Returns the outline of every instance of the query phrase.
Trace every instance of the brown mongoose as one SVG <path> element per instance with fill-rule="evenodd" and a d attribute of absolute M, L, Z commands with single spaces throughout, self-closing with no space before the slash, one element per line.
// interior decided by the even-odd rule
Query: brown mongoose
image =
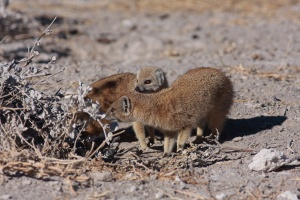
<path fill-rule="evenodd" d="M 115 100 L 121 96 L 134 91 L 135 89 L 135 84 L 139 82 L 145 82 L 146 86 L 148 84 L 152 85 L 156 89 L 148 88 L 140 92 L 153 92 L 157 91 L 162 88 L 167 86 L 166 80 L 164 79 L 162 70 L 155 67 L 146 67 L 138 71 L 137 75 L 130 73 L 124 73 L 118 74 L 101 79 L 92 84 L 91 85 L 92 89 L 86 96 L 87 99 L 91 99 L 95 102 L 98 101 L 100 105 L 100 111 L 105 112 L 107 111 L 109 107 Z M 142 150 L 146 150 L 147 146 L 145 138 L 145 134 L 144 125 L 138 122 L 133 122 L 133 128 Z M 102 128 L 98 122 L 92 120 L 86 127 L 86 132 L 90 134 L 98 134 L 102 132 Z M 150 135 L 150 143 L 154 143 L 154 131 L 152 127 L 147 127 Z"/>
<path fill-rule="evenodd" d="M 116 119 L 122 122 L 138 121 L 142 123 L 162 130 L 165 135 L 164 148 L 164 155 L 170 155 L 177 136 L 177 151 L 183 150 L 186 140 L 190 137 L 190 133 L 193 128 L 197 128 L 197 135 L 202 135 L 203 129 L 206 123 L 212 134 L 216 134 L 222 131 L 225 119 L 229 111 L 233 101 L 233 87 L 231 82 L 222 71 L 212 68 L 198 68 L 189 71 L 177 79 L 171 86 L 156 93 L 145 94 L 134 92 L 121 97 L 110 106 L 107 113 L 107 118 Z"/>

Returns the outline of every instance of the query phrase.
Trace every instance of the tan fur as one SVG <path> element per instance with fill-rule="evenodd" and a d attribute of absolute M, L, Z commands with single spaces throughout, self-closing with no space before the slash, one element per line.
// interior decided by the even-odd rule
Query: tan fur
<path fill-rule="evenodd" d="M 198 68 L 189 71 L 185 74 L 177 79 L 170 87 L 159 92 L 150 94 L 144 94 L 133 92 L 122 97 L 112 104 L 107 113 L 107 116 L 124 122 L 137 121 L 150 126 L 163 130 L 165 135 L 164 150 L 164 154 L 167 155 L 171 153 L 174 144 L 177 136 L 177 150 L 182 150 L 186 141 L 190 136 L 190 133 L 193 128 L 197 128 L 198 135 L 202 135 L 205 123 L 207 124 L 210 131 L 214 134 L 223 130 L 224 121 L 229 111 L 233 101 L 233 89 L 231 81 L 226 77 L 224 73 L 217 69 L 209 68 Z"/>
<path fill-rule="evenodd" d="M 137 73 L 137 74 L 135 86 L 135 90 L 139 92 L 145 93 L 149 93 L 156 92 L 162 89 L 162 88 L 166 88 L 168 87 L 168 83 L 164 73 L 163 70 L 156 67 L 147 67 L 140 69 Z"/>
<path fill-rule="evenodd" d="M 157 90 L 164 86 L 165 82 L 159 83 L 157 82 L 156 73 L 155 73 L 158 68 L 154 67 L 146 67 L 139 71 L 138 76 L 130 73 L 124 73 L 118 74 L 101 79 L 91 85 L 92 89 L 87 95 L 86 98 L 94 101 L 94 102 L 98 101 L 100 105 L 100 111 L 106 112 L 111 104 L 117 99 L 121 96 L 134 91 L 137 79 L 143 81 L 143 79 L 150 81 L 157 86 Z M 145 134 L 144 125 L 138 122 L 133 122 L 133 128 L 142 150 L 146 150 L 147 146 L 145 138 Z M 99 123 L 92 119 L 88 124 L 85 131 L 88 134 L 102 134 L 102 128 Z M 153 143 L 154 141 L 154 131 L 151 127 L 147 127 L 150 137 L 150 142 Z M 150 89 L 147 89 L 142 92 L 155 92 Z M 86 115 L 81 114 L 79 118 L 86 118 Z M 108 123 L 107 121 L 103 121 L 103 123 Z"/>

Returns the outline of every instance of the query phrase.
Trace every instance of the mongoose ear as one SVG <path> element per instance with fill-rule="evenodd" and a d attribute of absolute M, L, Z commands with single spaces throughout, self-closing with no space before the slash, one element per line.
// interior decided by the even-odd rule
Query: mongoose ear
<path fill-rule="evenodd" d="M 141 70 L 140 68 L 137 72 L 136 80 L 138 80 L 139 75 L 140 77 Z"/>
<path fill-rule="evenodd" d="M 158 69 L 155 71 L 159 85 L 162 85 L 164 82 L 164 74 L 162 69 Z"/>
<path fill-rule="evenodd" d="M 124 115 L 129 115 L 130 113 L 130 107 L 131 107 L 129 98 L 127 96 L 123 96 L 121 100 L 122 104 L 122 111 L 126 114 Z"/>

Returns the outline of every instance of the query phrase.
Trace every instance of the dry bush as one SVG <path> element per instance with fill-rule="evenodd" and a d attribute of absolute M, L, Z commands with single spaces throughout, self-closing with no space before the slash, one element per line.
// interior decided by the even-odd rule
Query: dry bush
<path fill-rule="evenodd" d="M 62 69 L 52 75 L 46 71 L 57 59 L 53 56 L 50 58 L 48 63 L 37 67 L 33 65 L 33 61 L 40 53 L 35 49 L 40 43 L 42 38 L 52 32 L 50 28 L 55 20 L 54 19 L 29 50 L 27 57 L 20 60 L 13 60 L 9 63 L 0 63 L 0 151 L 1 155 L 0 160 L 0 171 L 6 174 L 10 174 L 10 172 L 21 171 L 26 174 L 31 175 L 41 175 L 41 170 L 46 174 L 58 175 L 67 174 L 61 167 L 66 165 L 71 168 L 87 162 L 99 152 L 103 154 L 109 147 L 110 142 L 113 138 L 112 132 L 106 133 L 107 129 L 107 125 L 102 124 L 100 120 L 105 116 L 99 110 L 99 104 L 83 99 L 91 88 L 79 82 L 78 93 L 66 99 L 58 90 L 54 95 L 44 93 L 36 89 L 39 85 L 55 75 L 63 71 Z M 87 137 L 83 138 L 81 133 L 84 129 L 88 121 L 81 121 L 79 124 L 75 119 L 77 112 L 84 112 L 89 114 L 91 120 L 97 120 L 101 125 L 105 134 L 105 139 L 97 143 L 90 138 L 89 142 Z M 55 168 L 54 165 L 61 166 Z"/>

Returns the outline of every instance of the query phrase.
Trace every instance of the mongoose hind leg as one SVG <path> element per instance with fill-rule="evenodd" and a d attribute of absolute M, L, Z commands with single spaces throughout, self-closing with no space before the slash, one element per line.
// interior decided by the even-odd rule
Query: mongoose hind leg
<path fill-rule="evenodd" d="M 203 143 L 204 139 L 204 133 L 206 125 L 205 122 L 201 122 L 197 128 L 196 137 L 196 139 L 192 142 L 198 144 Z"/>
<path fill-rule="evenodd" d="M 208 127 L 210 131 L 211 136 L 215 138 L 217 140 L 219 140 L 220 135 L 223 130 L 225 119 L 226 121 L 226 114 L 228 113 L 222 112 L 217 112 L 219 113 L 214 112 L 213 114 L 209 116 L 208 121 Z"/>
<path fill-rule="evenodd" d="M 174 146 L 176 139 L 177 134 L 176 134 L 172 132 L 164 132 L 164 152 L 163 157 L 167 157 L 170 156 Z"/>
<path fill-rule="evenodd" d="M 154 128 L 149 126 L 146 126 L 147 130 L 149 134 L 149 144 L 150 146 L 156 143 L 155 133 L 154 132 Z"/>
<path fill-rule="evenodd" d="M 198 144 L 203 143 L 204 139 L 204 132 L 203 128 L 197 127 L 197 134 L 195 140 L 194 139 L 193 143 Z"/>
<path fill-rule="evenodd" d="M 178 135 L 177 142 L 177 152 L 183 152 L 183 150 L 187 140 L 190 138 L 191 130 L 192 129 L 185 129 L 181 131 L 180 131 Z"/>
<path fill-rule="evenodd" d="M 145 137 L 145 132 L 144 125 L 138 122 L 133 122 L 133 129 L 138 140 L 141 147 L 142 152 L 143 151 L 147 149 L 148 148 Z"/>

